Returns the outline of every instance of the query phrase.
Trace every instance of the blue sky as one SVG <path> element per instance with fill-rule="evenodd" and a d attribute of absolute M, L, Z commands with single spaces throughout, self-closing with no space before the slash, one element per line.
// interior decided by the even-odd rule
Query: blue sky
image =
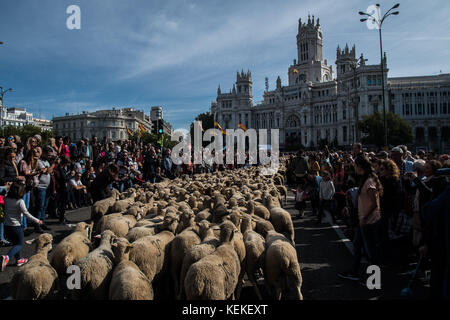
<path fill-rule="evenodd" d="M 364 11 L 373 1 L 275 0 L 168 0 L 164 1 L 140 0 L 0 0 L 0 41 L 5 42 L 0 47 L 0 86 L 12 87 L 16 92 L 5 94 L 5 104 L 10 107 L 25 107 L 38 116 L 50 119 L 54 116 L 106 108 L 134 107 L 149 112 L 151 106 L 163 105 L 166 120 L 172 122 L 174 129 L 187 128 L 197 114 L 208 111 L 220 84 L 223 91 L 228 91 L 234 83 L 237 69 L 252 70 L 254 86 L 254 102 L 262 100 L 265 76 L 269 78 L 270 89 L 274 89 L 277 76 L 286 84 L 288 66 L 297 58 L 296 39 L 299 18 L 307 20 L 308 13 L 319 17 L 324 36 L 324 58 L 334 65 L 337 46 L 356 45 L 357 55 L 364 53 L 370 65 L 379 62 L 378 34 L 359 21 L 358 11 Z M 448 16 L 450 4 L 448 0 L 425 1 L 415 0 L 401 0 L 400 15 L 388 18 L 383 27 L 383 45 L 388 54 L 389 77 L 450 73 L 450 20 Z M 81 30 L 67 30 L 66 25 L 66 8 L 73 3 L 81 7 Z M 383 9 L 389 9 L 395 1 L 378 1 Z"/>

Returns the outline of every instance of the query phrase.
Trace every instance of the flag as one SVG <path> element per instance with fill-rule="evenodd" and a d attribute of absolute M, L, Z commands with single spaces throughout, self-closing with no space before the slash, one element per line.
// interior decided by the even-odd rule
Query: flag
<path fill-rule="evenodd" d="M 227 135 L 226 132 L 225 132 L 217 121 L 215 121 L 214 126 L 221 131 L 222 135 Z"/>
<path fill-rule="evenodd" d="M 220 129 L 222 131 L 223 131 L 222 127 L 220 125 L 216 120 L 214 123 L 214 127 Z"/>
<path fill-rule="evenodd" d="M 243 124 L 239 123 L 238 126 L 238 128 L 242 129 L 244 132 L 248 130 L 247 129 Z"/>
<path fill-rule="evenodd" d="M 126 129 L 129 136 L 133 136 L 133 135 L 132 131 L 127 127 L 129 126 L 126 126 Z"/>
<path fill-rule="evenodd" d="M 139 127 L 141 131 L 141 134 L 143 134 L 147 132 L 147 131 L 142 124 L 143 123 L 139 123 Z"/>
<path fill-rule="evenodd" d="M 294 69 L 293 72 L 294 74 L 298 74 L 299 73 L 298 69 Z"/>

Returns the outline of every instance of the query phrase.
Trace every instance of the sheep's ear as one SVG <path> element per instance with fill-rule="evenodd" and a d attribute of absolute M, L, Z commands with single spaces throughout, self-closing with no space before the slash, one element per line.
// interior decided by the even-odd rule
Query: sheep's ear
<path fill-rule="evenodd" d="M 33 239 L 25 241 L 25 243 L 30 245 L 31 244 L 33 243 L 38 239 L 36 238 Z"/>
<path fill-rule="evenodd" d="M 133 244 L 128 244 L 127 247 L 131 249 L 132 248 L 134 247 Z"/>
<path fill-rule="evenodd" d="M 118 246 L 116 242 L 115 242 L 111 244 L 111 246 L 116 247 Z"/>
<path fill-rule="evenodd" d="M 101 234 L 97 234 L 99 235 L 95 235 L 94 238 L 99 239 L 101 238 Z"/>

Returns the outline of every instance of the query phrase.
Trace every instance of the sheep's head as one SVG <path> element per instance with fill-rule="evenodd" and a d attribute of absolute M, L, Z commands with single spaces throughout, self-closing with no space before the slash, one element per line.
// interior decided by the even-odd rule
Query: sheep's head
<path fill-rule="evenodd" d="M 237 199 L 235 198 L 231 198 L 228 203 L 229 208 L 232 208 L 237 206 L 238 204 Z"/>
<path fill-rule="evenodd" d="M 122 237 L 113 240 L 113 243 L 111 244 L 114 255 L 114 257 L 116 264 L 120 263 L 123 260 L 129 260 L 129 252 L 133 247 L 133 245 L 129 243 L 127 239 Z"/>
<path fill-rule="evenodd" d="M 75 233 L 76 232 L 80 232 L 85 233 L 86 231 L 86 237 L 89 238 L 90 238 L 90 231 L 92 227 L 92 226 L 84 222 L 81 222 L 76 225 Z"/>
<path fill-rule="evenodd" d="M 178 216 L 176 213 L 172 212 L 169 211 L 165 216 L 163 221 L 162 228 L 163 230 L 167 230 L 173 232 L 171 233 L 175 233 L 176 230 L 178 225 Z"/>
<path fill-rule="evenodd" d="M 231 242 L 234 236 L 236 229 L 235 225 L 230 221 L 227 220 L 220 224 L 220 240 L 222 243 Z"/>
<path fill-rule="evenodd" d="M 203 220 L 198 223 L 199 229 L 199 234 L 202 240 L 206 237 L 210 228 L 210 224 L 209 221 L 205 220 Z"/>
<path fill-rule="evenodd" d="M 242 233 L 244 234 L 246 231 L 253 230 L 255 227 L 255 220 L 249 215 L 242 215 L 240 228 Z"/>
<path fill-rule="evenodd" d="M 53 237 L 50 233 L 45 233 L 34 239 L 26 241 L 27 244 L 30 244 L 35 243 L 36 247 L 36 253 L 44 252 L 47 253 L 52 249 L 52 245 Z"/>
<path fill-rule="evenodd" d="M 117 189 L 113 189 L 111 192 L 111 198 L 114 198 L 112 199 L 118 200 L 120 195 L 120 193 Z"/>
<path fill-rule="evenodd" d="M 181 213 L 180 220 L 184 223 L 188 223 L 196 217 L 192 211 L 193 210 L 183 210 L 182 215 Z"/>
<path fill-rule="evenodd" d="M 263 236 L 265 238 L 270 231 L 274 231 L 274 227 L 273 226 L 269 221 L 264 220 L 260 219 L 262 220 L 257 220 L 256 225 L 256 232 Z"/>
<path fill-rule="evenodd" d="M 117 238 L 117 236 L 110 230 L 105 230 L 100 234 L 95 236 L 95 238 L 100 239 L 101 239 L 101 243 L 107 243 L 112 244 Z"/>

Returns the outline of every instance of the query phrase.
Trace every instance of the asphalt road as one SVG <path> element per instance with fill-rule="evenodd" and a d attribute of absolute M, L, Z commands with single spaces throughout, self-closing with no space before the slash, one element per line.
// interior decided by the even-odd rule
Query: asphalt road
<path fill-rule="evenodd" d="M 400 292 L 407 284 L 416 265 L 415 256 L 407 256 L 393 265 L 382 269 L 381 276 L 381 290 L 370 290 L 364 285 L 358 282 L 341 279 L 337 276 L 338 272 L 348 270 L 352 262 L 351 242 L 344 237 L 345 231 L 343 226 L 333 226 L 327 221 L 319 225 L 315 224 L 316 219 L 310 211 L 306 211 L 305 216 L 301 219 L 293 219 L 295 231 L 296 248 L 303 278 L 302 292 L 305 300 L 368 300 L 372 299 L 389 300 L 396 300 L 401 299 Z M 7 299 L 10 295 L 9 283 L 14 273 L 18 267 L 10 265 L 0 276 L 0 299 Z M 54 246 L 72 231 L 70 227 L 58 225 L 56 220 L 48 219 L 47 222 L 54 237 Z M 427 299 L 429 290 L 424 279 L 425 274 L 421 273 L 413 288 L 414 299 Z M 66 213 L 66 217 L 72 225 L 82 221 L 87 221 L 90 216 L 90 208 L 83 208 Z M 241 300 L 252 300 L 256 299 L 253 289 L 247 285 L 242 289 Z M 34 253 L 34 245 L 25 244 L 22 251 L 23 257 L 31 257 Z M 298 212 L 293 208 L 294 202 L 291 193 L 285 207 L 294 217 Z M 0 251 L 1 255 L 6 254 L 10 247 L 2 247 Z M 268 298 L 262 285 L 261 286 L 263 297 Z M 34 238 L 38 234 L 31 234 L 26 240 Z"/>

